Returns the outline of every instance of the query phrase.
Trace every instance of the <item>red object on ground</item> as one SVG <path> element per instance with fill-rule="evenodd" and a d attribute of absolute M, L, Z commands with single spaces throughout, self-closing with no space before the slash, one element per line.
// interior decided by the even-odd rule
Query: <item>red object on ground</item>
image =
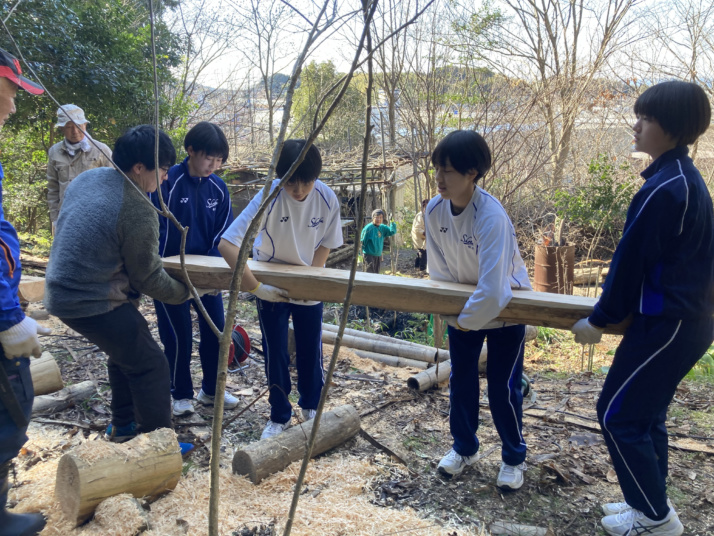
<path fill-rule="evenodd" d="M 234 325 L 231 337 L 232 340 L 229 352 L 228 368 L 237 367 L 241 366 L 248 358 L 250 353 L 250 340 L 246 331 L 240 325 Z"/>

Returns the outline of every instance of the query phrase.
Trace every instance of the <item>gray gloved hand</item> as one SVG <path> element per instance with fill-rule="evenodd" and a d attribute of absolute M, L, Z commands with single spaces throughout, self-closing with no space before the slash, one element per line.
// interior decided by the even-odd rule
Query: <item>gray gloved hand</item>
<path fill-rule="evenodd" d="M 576 336 L 574 338 L 576 343 L 585 344 L 595 344 L 600 342 L 603 333 L 602 329 L 595 326 L 589 322 L 588 318 L 583 318 L 574 324 L 571 329 L 572 333 Z"/>
<path fill-rule="evenodd" d="M 33 319 L 26 316 L 21 322 L 4 331 L 0 332 L 0 339 L 4 352 L 6 358 L 11 359 L 21 357 L 41 357 L 41 347 L 39 342 L 38 335 L 48 335 L 53 331 L 40 325 Z"/>
<path fill-rule="evenodd" d="M 250 292 L 260 299 L 265 301 L 276 302 L 288 302 L 289 300 L 287 291 L 270 285 L 259 283 L 258 287 L 257 287 Z"/>
<path fill-rule="evenodd" d="M 459 325 L 458 320 L 458 315 L 440 315 L 441 319 L 447 323 L 450 326 L 456 329 L 463 331 L 469 331 Z"/>

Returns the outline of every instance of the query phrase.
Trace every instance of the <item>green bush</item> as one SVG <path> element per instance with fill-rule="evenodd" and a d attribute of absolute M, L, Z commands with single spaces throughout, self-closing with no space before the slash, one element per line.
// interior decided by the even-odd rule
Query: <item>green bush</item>
<path fill-rule="evenodd" d="M 617 240 L 623 226 L 629 204 L 638 187 L 635 174 L 628 163 L 617 164 L 615 157 L 601 154 L 590 162 L 588 169 L 589 184 L 567 190 L 563 189 L 556 191 L 554 196 L 556 213 L 560 218 L 567 220 L 589 234 L 596 234 L 600 232 L 610 235 Z"/>

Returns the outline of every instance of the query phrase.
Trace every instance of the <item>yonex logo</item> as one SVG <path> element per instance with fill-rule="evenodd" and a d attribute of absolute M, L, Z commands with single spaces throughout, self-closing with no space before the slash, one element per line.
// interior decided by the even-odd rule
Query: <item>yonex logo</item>
<path fill-rule="evenodd" d="M 448 231 L 448 227 L 440 227 L 440 232 L 442 233 L 446 233 Z"/>
<path fill-rule="evenodd" d="M 287 222 L 289 218 L 288 216 L 285 216 L 279 219 L 281 220 L 278 220 L 282 223 Z"/>
<path fill-rule="evenodd" d="M 189 198 L 187 197 L 185 197 L 180 199 L 180 203 L 185 204 L 183 203 L 188 203 Z"/>

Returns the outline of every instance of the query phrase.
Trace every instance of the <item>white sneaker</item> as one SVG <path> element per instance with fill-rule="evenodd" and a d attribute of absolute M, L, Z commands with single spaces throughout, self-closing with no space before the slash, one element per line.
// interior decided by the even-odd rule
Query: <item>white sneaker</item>
<path fill-rule="evenodd" d="M 461 474 L 466 467 L 474 465 L 477 460 L 477 454 L 470 456 L 463 456 L 459 454 L 452 448 L 441 460 L 438 465 L 437 469 L 443 476 L 452 477 Z"/>
<path fill-rule="evenodd" d="M 604 515 L 607 516 L 615 515 L 626 509 L 631 508 L 628 503 L 624 502 L 620 502 L 606 503 L 601 505 L 601 509 Z"/>
<path fill-rule="evenodd" d="M 303 407 L 302 411 L 302 415 L 303 419 L 304 422 L 308 421 L 312 419 L 316 416 L 317 410 L 315 409 L 304 409 Z"/>
<path fill-rule="evenodd" d="M 605 516 L 614 515 L 622 511 L 631 507 L 628 503 L 624 502 L 618 502 L 614 503 L 606 503 L 600 506 Z M 673 505 L 668 497 L 667 503 L 670 508 L 673 508 Z"/>
<path fill-rule="evenodd" d="M 224 409 L 232 409 L 236 407 L 239 403 L 239 399 L 238 399 L 226 391 L 224 393 Z M 208 395 L 201 389 L 197 397 L 197 401 L 205 405 L 214 405 L 215 400 L 215 396 Z"/>
<path fill-rule="evenodd" d="M 507 490 L 516 490 L 522 487 L 524 480 L 523 474 L 527 467 L 525 462 L 515 466 L 508 465 L 504 462 L 502 462 L 496 482 L 497 487 Z"/>
<path fill-rule="evenodd" d="M 195 412 L 195 410 L 192 399 L 178 399 L 172 401 L 172 412 L 174 416 L 182 416 L 191 414 Z"/>
<path fill-rule="evenodd" d="M 640 535 L 655 536 L 679 536 L 683 534 L 684 528 L 675 511 L 671 507 L 668 516 L 658 522 L 647 517 L 640 511 L 633 508 L 627 508 L 619 513 L 602 518 L 601 523 L 606 532 L 612 536 L 636 536 Z"/>
<path fill-rule="evenodd" d="M 269 420 L 264 429 L 261 435 L 261 440 L 264 439 L 274 437 L 278 435 L 290 427 L 290 423 L 276 423 L 270 420 Z"/>

